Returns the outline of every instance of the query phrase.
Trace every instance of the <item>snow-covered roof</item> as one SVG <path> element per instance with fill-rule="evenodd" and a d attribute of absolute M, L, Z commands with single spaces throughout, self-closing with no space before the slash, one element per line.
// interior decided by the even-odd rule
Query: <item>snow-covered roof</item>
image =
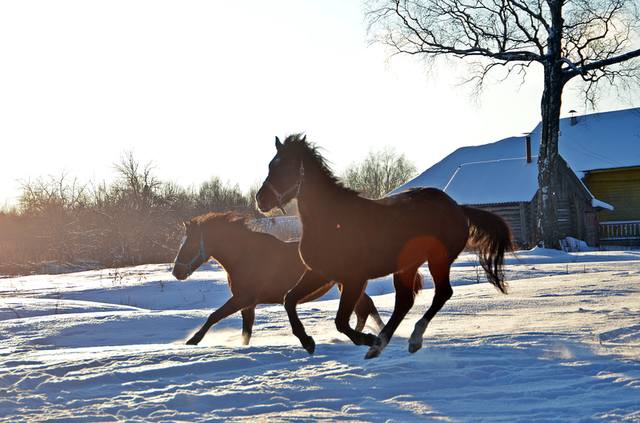
<path fill-rule="evenodd" d="M 582 173 L 589 170 L 636 166 L 640 166 L 640 108 L 630 109 L 579 116 L 575 125 L 571 126 L 571 118 L 563 118 L 560 123 L 559 151 L 563 158 L 580 177 Z M 535 140 L 534 148 L 539 148 L 540 129 L 542 125 L 538 124 L 532 133 L 532 140 Z"/>
<path fill-rule="evenodd" d="M 572 126 L 570 117 L 561 119 L 560 124 L 559 150 L 561 155 L 578 177 L 584 176 L 584 172 L 590 170 L 634 166 L 640 166 L 640 108 L 630 109 L 576 116 L 578 122 Z M 471 163 L 482 162 L 502 161 L 506 159 L 521 158 L 525 156 L 525 136 L 511 137 L 489 144 L 459 148 L 412 180 L 392 191 L 391 194 L 415 187 L 436 187 L 444 190 L 460 166 Z M 516 193 L 523 181 L 508 176 L 502 183 L 501 187 L 511 194 Z M 535 155 L 539 149 L 541 124 L 538 124 L 531 133 L 532 151 Z M 496 195 L 483 189 L 476 175 L 465 179 L 470 186 L 467 190 L 483 191 L 487 195 Z M 482 199 L 481 204 L 492 203 Z M 519 201 L 520 196 L 509 201 Z M 458 202 L 465 203 L 453 196 Z"/>
<path fill-rule="evenodd" d="M 458 202 L 464 204 L 487 204 L 513 202 L 530 202 L 537 192 L 537 165 L 535 160 L 528 164 L 524 158 L 517 159 L 506 159 L 482 162 L 474 162 L 461 165 L 454 173 L 450 180 L 443 190 Z"/>

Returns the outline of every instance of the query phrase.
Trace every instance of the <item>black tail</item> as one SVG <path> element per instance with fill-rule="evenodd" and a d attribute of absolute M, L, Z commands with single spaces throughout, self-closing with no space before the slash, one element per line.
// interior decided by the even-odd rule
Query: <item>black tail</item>
<path fill-rule="evenodd" d="M 503 293 L 507 294 L 507 287 L 504 279 L 503 268 L 505 252 L 512 250 L 512 240 L 510 228 L 506 222 L 499 216 L 493 213 L 470 207 L 462 206 L 463 210 L 469 221 L 470 225 L 470 230 L 469 239 L 471 246 L 478 249 L 480 263 L 487 275 L 488 280 L 498 289 Z"/>

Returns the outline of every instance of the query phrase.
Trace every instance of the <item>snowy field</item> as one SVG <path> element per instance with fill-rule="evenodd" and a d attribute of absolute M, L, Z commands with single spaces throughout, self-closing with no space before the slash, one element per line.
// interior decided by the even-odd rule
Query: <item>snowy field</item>
<path fill-rule="evenodd" d="M 0 279 L 0 421 L 296 421 L 300 420 L 421 421 L 431 419 L 458 421 L 622 421 L 640 421 L 640 252 L 553 253 L 540 249 L 509 257 L 507 269 L 511 293 L 505 297 L 485 282 L 471 255 L 464 255 L 453 268 L 454 296 L 427 329 L 423 349 L 412 355 L 407 352 L 407 338 L 419 316 L 426 310 L 433 294 L 429 278 L 412 311 L 380 358 L 364 361 L 365 347 L 356 347 L 334 329 L 333 320 L 337 306 L 335 289 L 321 300 L 299 307 L 301 319 L 317 342 L 316 355 L 308 356 L 292 335 L 282 306 L 259 307 L 251 346 L 241 347 L 239 314 L 216 325 L 199 347 L 183 345 L 186 339 L 229 294 L 223 271 L 211 263 L 182 283 L 173 279 L 167 264 L 49 276 L 45 275 Z M 389 277 L 370 282 L 368 289 L 385 320 L 391 313 L 394 297 Z"/>

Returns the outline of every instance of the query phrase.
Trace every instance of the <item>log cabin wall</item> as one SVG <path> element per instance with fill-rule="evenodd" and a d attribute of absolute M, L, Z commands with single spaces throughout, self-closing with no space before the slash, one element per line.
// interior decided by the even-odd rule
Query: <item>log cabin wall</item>
<path fill-rule="evenodd" d="M 585 183 L 596 198 L 613 205 L 615 209 L 612 211 L 604 210 L 598 213 L 599 221 L 635 221 L 640 220 L 640 166 L 633 167 L 595 170 L 587 172 L 585 179 Z"/>
<path fill-rule="evenodd" d="M 560 178 L 560 183 L 557 194 L 558 198 L 557 216 L 559 223 L 559 230 L 561 238 L 569 236 L 583 240 L 592 247 L 598 245 L 598 222 L 595 210 L 592 205 L 592 197 L 583 184 L 565 162 L 561 161 L 559 168 Z M 529 248 L 535 245 L 538 240 L 536 218 L 538 199 L 537 193 L 531 202 L 518 202 L 495 204 L 487 204 L 469 205 L 498 214 L 508 223 L 511 228 L 514 241 L 519 248 Z"/>
<path fill-rule="evenodd" d="M 513 239 L 517 247 L 522 248 L 529 248 L 532 244 L 531 234 L 530 209 L 530 203 L 522 202 L 515 202 L 511 203 L 491 204 L 470 205 L 496 214 L 502 217 L 507 223 L 511 229 Z"/>
<path fill-rule="evenodd" d="M 558 216 L 561 235 L 563 237 L 569 236 L 586 241 L 590 245 L 595 247 L 598 243 L 598 222 L 595 210 L 592 203 L 592 196 L 583 183 L 569 167 L 564 160 L 561 160 L 559 167 L 559 172 L 561 176 L 559 193 L 560 199 L 558 203 Z"/>

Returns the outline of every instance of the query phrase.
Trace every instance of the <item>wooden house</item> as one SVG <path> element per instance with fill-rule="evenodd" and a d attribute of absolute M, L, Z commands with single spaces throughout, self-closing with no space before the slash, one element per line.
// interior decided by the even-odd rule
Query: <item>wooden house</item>
<path fill-rule="evenodd" d="M 600 224 L 600 232 L 599 236 L 602 243 L 628 245 L 640 245 L 640 166 L 628 166 L 619 168 L 595 169 L 585 172 L 585 183 L 593 194 L 604 201 L 615 206 L 614 210 L 604 210 L 598 213 Z"/>
<path fill-rule="evenodd" d="M 559 140 L 561 160 L 557 200 L 560 237 L 574 237 L 585 241 L 590 245 L 617 242 L 640 245 L 640 108 L 561 118 Z M 516 242 L 522 246 L 537 244 L 536 215 L 538 199 L 537 164 L 531 153 L 539 150 L 540 124 L 528 136 L 512 137 L 489 144 L 459 148 L 412 180 L 394 190 L 390 194 L 416 187 L 436 187 L 444 190 L 458 202 L 492 211 L 504 217 L 511 226 Z"/>
<path fill-rule="evenodd" d="M 499 214 L 509 223 L 516 244 L 520 247 L 528 247 L 536 243 L 537 237 L 537 208 L 539 191 L 537 181 L 537 165 L 535 161 L 530 158 L 506 159 L 460 164 L 443 190 L 460 203 L 479 208 Z M 592 245 L 598 241 L 596 210 L 605 205 L 595 201 L 593 196 L 569 166 L 561 159 L 558 191 L 556 191 L 558 227 L 561 238 L 571 237 L 583 240 Z"/>

